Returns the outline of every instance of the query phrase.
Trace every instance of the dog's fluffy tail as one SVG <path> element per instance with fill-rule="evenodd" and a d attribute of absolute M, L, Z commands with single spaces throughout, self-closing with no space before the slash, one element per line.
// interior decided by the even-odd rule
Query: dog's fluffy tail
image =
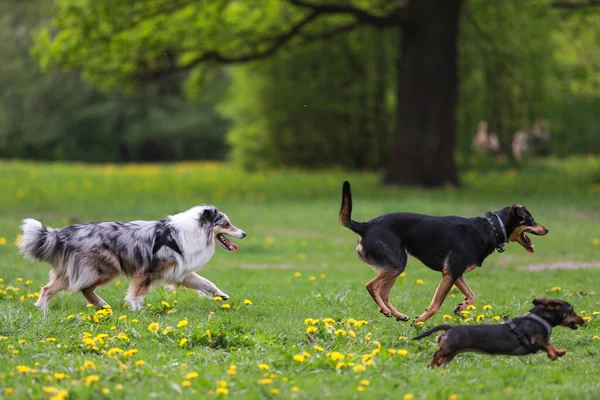
<path fill-rule="evenodd" d="M 54 259 L 59 242 L 57 233 L 55 229 L 46 226 L 34 219 L 24 219 L 22 226 L 22 235 L 18 245 L 21 255 L 30 260 L 37 260 L 46 262 L 50 262 Z"/>
<path fill-rule="evenodd" d="M 419 340 L 432 334 L 439 331 L 446 331 L 453 327 L 451 326 L 453 325 L 440 325 L 438 326 L 433 328 L 411 339 L 414 340 Z"/>
<path fill-rule="evenodd" d="M 358 234 L 363 234 L 365 231 L 365 223 L 358 222 L 351 220 L 352 206 L 352 200 L 350 184 L 347 180 L 343 184 L 342 201 L 341 208 L 339 214 L 339 221 L 342 226 L 346 227 L 354 232 Z"/>

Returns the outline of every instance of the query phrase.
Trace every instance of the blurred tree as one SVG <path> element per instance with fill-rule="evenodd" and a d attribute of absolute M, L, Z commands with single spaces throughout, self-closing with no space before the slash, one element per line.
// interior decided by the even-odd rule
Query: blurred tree
<path fill-rule="evenodd" d="M 54 70 L 45 74 L 40 71 L 39 63 L 31 58 L 30 49 L 33 44 L 31 32 L 47 21 L 42 1 L 0 1 L 0 53 L 4 55 L 0 68 L 0 157 L 12 157 L 48 160 L 75 160 L 96 162 L 167 161 L 186 159 L 224 159 L 228 148 L 224 138 L 229 125 L 212 109 L 227 87 L 227 78 L 218 70 L 205 93 L 192 102 L 181 98 L 181 78 L 164 79 L 159 85 L 147 85 L 130 94 L 100 92 L 81 79 L 80 73 Z"/>
<path fill-rule="evenodd" d="M 240 2 L 221 0 L 202 2 L 195 0 L 153 0 L 141 1 L 82 0 L 56 2 L 56 14 L 53 27 L 45 28 L 37 37 L 36 53 L 44 67 L 54 64 L 82 69 L 85 76 L 103 87 L 119 86 L 130 88 L 144 82 L 159 80 L 175 72 L 192 71 L 192 79 L 201 79 L 207 65 L 240 63 L 269 57 L 290 42 L 301 43 L 330 38 L 365 25 L 381 28 L 396 28 L 400 33 L 402 60 L 397 62 L 396 119 L 396 139 L 385 176 L 386 183 L 431 186 L 458 183 L 458 178 L 453 154 L 456 134 L 455 109 L 458 83 L 457 76 L 457 46 L 459 14 L 462 0 L 421 0 L 318 2 L 303 0 L 256 0 Z"/>

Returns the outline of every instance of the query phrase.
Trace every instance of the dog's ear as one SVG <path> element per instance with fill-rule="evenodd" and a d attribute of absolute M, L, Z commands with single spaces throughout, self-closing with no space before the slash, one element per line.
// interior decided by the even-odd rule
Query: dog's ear
<path fill-rule="evenodd" d="M 204 210 L 200 216 L 200 222 L 204 224 L 208 223 L 210 224 L 214 223 L 216 219 L 219 214 L 219 211 L 215 208 L 208 208 Z"/>
<path fill-rule="evenodd" d="M 536 306 L 541 305 L 549 309 L 554 309 L 560 306 L 563 303 L 559 300 L 556 300 L 543 298 L 533 299 L 533 304 Z"/>

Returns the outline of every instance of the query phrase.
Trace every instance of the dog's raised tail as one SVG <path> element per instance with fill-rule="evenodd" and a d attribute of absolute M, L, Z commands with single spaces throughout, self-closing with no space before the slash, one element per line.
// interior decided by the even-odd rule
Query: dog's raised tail
<path fill-rule="evenodd" d="M 365 223 L 358 222 L 351 220 L 352 206 L 352 199 L 350 185 L 349 181 L 344 181 L 343 186 L 342 197 L 342 201 L 341 208 L 339 214 L 339 221 L 342 226 L 346 227 L 354 232 L 358 234 L 363 234 L 365 230 Z"/>
<path fill-rule="evenodd" d="M 55 229 L 46 226 L 34 219 L 29 218 L 22 221 L 22 235 L 18 244 L 21 255 L 27 259 L 32 260 L 37 260 L 47 262 L 51 262 L 56 255 L 56 250 L 59 244 L 59 240 Z"/>
<path fill-rule="evenodd" d="M 453 327 L 451 326 L 453 325 L 440 325 L 438 326 L 426 331 L 415 337 L 411 339 L 413 340 L 419 340 L 432 334 L 439 331 L 446 331 Z"/>

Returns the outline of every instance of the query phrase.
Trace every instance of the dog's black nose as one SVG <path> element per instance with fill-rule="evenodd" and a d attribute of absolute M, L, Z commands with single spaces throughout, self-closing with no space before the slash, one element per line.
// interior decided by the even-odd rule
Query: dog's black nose
<path fill-rule="evenodd" d="M 246 237 L 247 236 L 246 232 L 242 231 L 242 239 Z"/>

